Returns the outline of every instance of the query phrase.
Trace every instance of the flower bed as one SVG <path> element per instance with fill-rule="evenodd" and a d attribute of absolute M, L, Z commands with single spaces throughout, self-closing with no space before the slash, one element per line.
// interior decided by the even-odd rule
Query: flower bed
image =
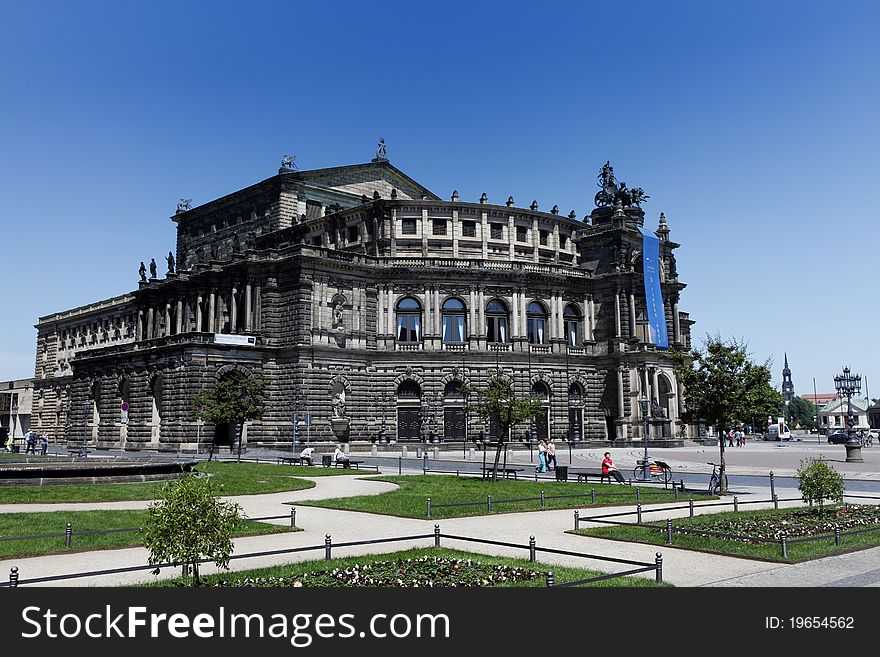
<path fill-rule="evenodd" d="M 779 540 L 783 531 L 790 538 L 833 534 L 836 525 L 842 532 L 880 524 L 880 505 L 841 505 L 839 506 L 827 506 L 821 514 L 814 508 L 804 508 L 766 512 L 753 512 L 738 515 L 726 514 L 718 517 L 708 516 L 701 516 L 693 520 L 675 521 L 676 528 L 690 528 L 738 536 L 737 540 L 744 542 L 757 542 L 761 540 Z M 665 534 L 666 530 L 664 527 L 658 530 Z"/>
<path fill-rule="evenodd" d="M 224 587 L 256 587 L 260 588 L 283 587 L 489 587 L 544 578 L 544 573 L 503 564 L 487 564 L 469 559 L 457 559 L 448 557 L 424 556 L 417 558 L 401 559 L 361 564 L 346 568 L 336 568 L 289 576 L 269 577 L 250 577 L 243 579 L 224 580 L 214 585 Z"/>

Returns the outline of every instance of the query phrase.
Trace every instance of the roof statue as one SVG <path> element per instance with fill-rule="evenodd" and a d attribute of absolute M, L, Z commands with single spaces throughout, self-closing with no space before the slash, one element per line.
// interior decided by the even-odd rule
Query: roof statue
<path fill-rule="evenodd" d="M 610 161 L 606 161 L 598 177 L 600 190 L 594 197 L 594 202 L 598 207 L 615 206 L 619 203 L 623 207 L 637 207 L 649 197 L 642 188 L 638 187 L 628 189 L 625 182 L 617 183 Z"/>
<path fill-rule="evenodd" d="M 192 199 L 180 199 L 177 205 L 177 211 L 180 212 L 189 210 L 193 207 L 191 205 Z"/>
<path fill-rule="evenodd" d="M 380 138 L 377 145 L 376 154 L 376 160 L 387 160 L 386 146 L 384 140 L 384 138 Z"/>
<path fill-rule="evenodd" d="M 147 280 L 146 275 L 146 268 L 143 261 L 141 261 L 140 264 L 139 271 L 140 279 L 141 281 L 145 281 Z"/>
<path fill-rule="evenodd" d="M 289 155 L 284 155 L 281 160 L 281 169 L 289 171 L 293 170 L 297 168 L 295 164 L 295 156 Z"/>

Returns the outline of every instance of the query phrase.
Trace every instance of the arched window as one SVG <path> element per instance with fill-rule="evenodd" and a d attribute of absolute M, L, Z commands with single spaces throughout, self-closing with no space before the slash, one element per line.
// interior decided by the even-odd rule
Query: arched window
<path fill-rule="evenodd" d="M 453 380 L 447 383 L 444 389 L 444 398 L 453 398 L 458 399 L 464 397 L 464 394 L 462 382 L 457 380 Z"/>
<path fill-rule="evenodd" d="M 580 331 L 581 317 L 580 313 L 576 307 L 572 305 L 567 305 L 564 310 L 563 316 L 565 335 L 568 346 L 580 346 Z"/>
<path fill-rule="evenodd" d="M 419 399 L 421 396 L 421 389 L 417 382 L 410 380 L 406 380 L 399 385 L 397 393 L 399 399 Z"/>
<path fill-rule="evenodd" d="M 547 311 L 540 303 L 533 301 L 527 306 L 527 330 L 529 343 L 534 344 L 544 344 L 546 340 L 546 331 Z"/>
<path fill-rule="evenodd" d="M 546 384 L 540 381 L 538 381 L 533 384 L 532 389 L 532 395 L 533 395 L 539 398 L 543 401 L 549 400 L 549 390 L 546 385 Z"/>
<path fill-rule="evenodd" d="M 442 339 L 444 343 L 462 343 L 465 341 L 466 329 L 466 308 L 463 302 L 455 298 L 449 298 L 441 305 L 443 325 Z"/>
<path fill-rule="evenodd" d="M 496 299 L 492 299 L 486 306 L 486 329 L 487 341 L 490 343 L 507 343 L 509 339 L 508 325 L 509 319 L 509 313 L 507 305 L 503 301 Z"/>
<path fill-rule="evenodd" d="M 397 318 L 397 341 L 413 343 L 421 341 L 421 318 L 422 310 L 421 305 L 415 298 L 407 297 L 399 301 L 396 308 Z"/>

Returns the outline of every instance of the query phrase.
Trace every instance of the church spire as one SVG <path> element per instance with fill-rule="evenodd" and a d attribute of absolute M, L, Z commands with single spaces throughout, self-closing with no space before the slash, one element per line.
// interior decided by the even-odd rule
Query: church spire
<path fill-rule="evenodd" d="M 787 358 L 787 353 L 785 353 L 784 361 L 782 389 L 782 392 L 785 398 L 786 402 L 790 402 L 794 395 L 794 388 Z"/>

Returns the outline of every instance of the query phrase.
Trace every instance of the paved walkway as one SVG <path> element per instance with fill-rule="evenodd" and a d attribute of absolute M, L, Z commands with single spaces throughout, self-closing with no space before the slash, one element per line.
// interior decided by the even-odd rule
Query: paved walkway
<path fill-rule="evenodd" d="M 880 582 L 880 548 L 796 565 L 784 565 L 692 552 L 678 549 L 576 536 L 565 532 L 573 527 L 573 510 L 554 510 L 503 514 L 436 521 L 444 534 L 484 538 L 527 545 L 531 535 L 539 546 L 653 563 L 656 552 L 661 550 L 664 562 L 664 580 L 678 586 L 877 586 Z M 330 534 L 334 543 L 433 533 L 435 521 L 402 518 L 297 505 L 297 525 L 305 531 L 235 539 L 235 554 L 324 545 L 325 534 Z M 0 575 L 5 579 L 12 566 L 18 567 L 21 579 L 135 566 L 147 563 L 147 551 L 142 547 L 0 560 Z M 241 504 L 249 517 L 258 517 L 290 514 L 287 502 L 387 492 L 395 485 L 362 477 L 342 476 L 313 478 L 316 487 L 306 490 L 229 498 Z M 147 570 L 64 580 L 45 584 L 53 586 L 100 586 L 142 584 L 158 579 Z M 27 511 L 144 508 L 149 502 L 134 501 L 96 504 L 36 504 L 0 506 L 2 513 Z M 322 550 L 283 555 L 273 555 L 232 560 L 231 567 L 236 570 L 267 566 L 291 561 L 324 558 Z M 587 567 L 612 572 L 626 566 L 538 552 L 538 559 L 549 571 L 554 564 Z M 335 550 L 335 554 L 352 555 L 394 551 L 409 547 L 433 545 L 433 538 Z M 444 539 L 443 545 L 480 553 L 527 557 L 527 551 Z M 652 512 L 651 519 L 687 514 L 683 511 Z M 205 574 L 216 571 L 212 564 L 202 566 Z M 177 575 L 176 571 L 165 569 L 161 578 Z M 602 512 L 614 513 L 615 508 L 605 507 Z M 288 525 L 287 518 L 273 522 Z M 659 509 L 670 505 L 657 505 L 650 508 Z"/>

